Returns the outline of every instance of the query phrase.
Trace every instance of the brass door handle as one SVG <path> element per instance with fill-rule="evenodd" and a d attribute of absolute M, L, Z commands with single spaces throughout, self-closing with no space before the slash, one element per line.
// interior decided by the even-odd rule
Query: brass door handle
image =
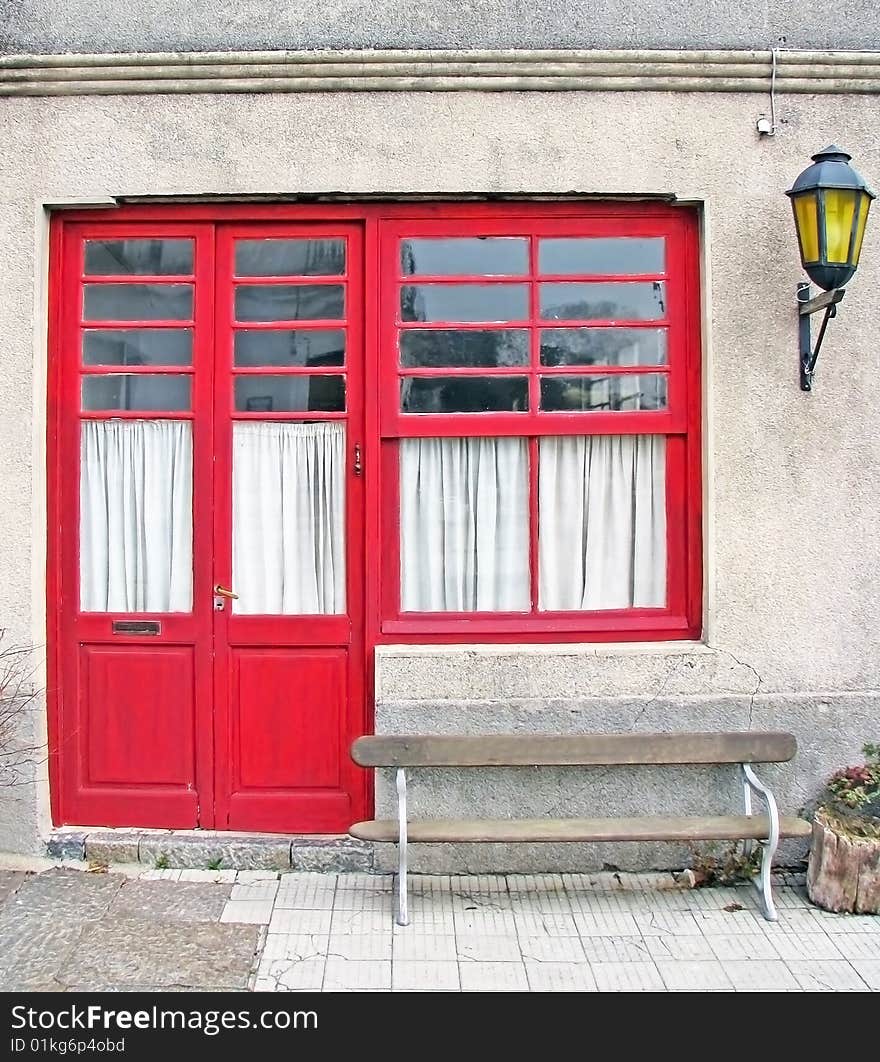
<path fill-rule="evenodd" d="M 216 584 L 214 587 L 214 594 L 231 599 L 238 599 L 239 595 L 235 593 L 230 589 L 225 587 L 220 584 Z"/>

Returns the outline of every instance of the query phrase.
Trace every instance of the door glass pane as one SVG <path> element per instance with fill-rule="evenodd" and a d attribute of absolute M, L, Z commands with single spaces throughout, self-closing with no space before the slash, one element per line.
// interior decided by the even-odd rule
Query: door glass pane
<path fill-rule="evenodd" d="M 341 320 L 345 317 L 344 289 L 342 285 L 329 284 L 317 285 L 279 285 L 243 285 L 236 288 L 235 297 L 236 320 L 248 322 L 263 322 L 287 320 Z"/>
<path fill-rule="evenodd" d="M 338 614 L 346 611 L 345 506 L 345 426 L 340 423 L 291 423 L 238 421 L 233 424 L 233 588 L 239 596 L 231 605 L 235 614 Z"/>
<path fill-rule="evenodd" d="M 192 364 L 192 331 L 187 329 L 155 329 L 104 330 L 92 329 L 85 331 L 83 339 L 83 364 L 88 365 L 148 365 L 163 366 Z"/>
<path fill-rule="evenodd" d="M 84 271 L 86 276 L 139 275 L 173 275 L 184 276 L 193 274 L 193 239 L 136 238 L 116 240 L 89 240 L 85 242 Z"/>
<path fill-rule="evenodd" d="M 482 285 L 478 284 L 438 284 L 432 285 L 404 286 L 401 290 L 401 312 L 403 321 L 440 322 L 494 322 L 520 321 L 528 319 L 528 289 L 525 285 L 513 284 Z"/>
<path fill-rule="evenodd" d="M 234 347 L 234 363 L 236 367 L 287 366 L 340 366 L 344 364 L 345 348 L 345 332 L 341 330 L 304 329 L 300 330 L 240 330 L 235 332 Z"/>
<path fill-rule="evenodd" d="M 192 448 L 191 423 L 184 421 L 140 420 L 82 421 L 81 432 L 80 503 L 80 606 L 83 612 L 189 612 L 192 607 Z"/>
<path fill-rule="evenodd" d="M 666 502 L 665 437 L 660 435 L 546 437 L 539 439 L 539 609 L 551 611 L 592 610 L 663 607 L 666 603 Z"/>
<path fill-rule="evenodd" d="M 616 366 L 639 365 L 667 365 L 666 329 L 598 328 L 548 329 L 542 330 L 540 340 L 541 365 L 550 366 L 580 366 L 601 365 Z"/>
<path fill-rule="evenodd" d="M 94 321 L 157 320 L 180 321 L 192 320 L 193 312 L 193 289 L 191 285 L 177 284 L 110 284 L 88 285 L 84 285 L 84 319 Z"/>
<path fill-rule="evenodd" d="M 501 411 L 524 411 L 528 409 L 528 382 L 526 377 L 490 377 L 458 376 L 454 377 L 405 377 L 400 381 L 401 399 L 401 411 L 407 413 L 447 413 L 451 412 L 474 413 Z"/>
<path fill-rule="evenodd" d="M 338 239 L 270 239 L 236 240 L 235 245 L 235 275 L 240 276 L 300 276 L 341 275 L 345 273 L 345 240 Z"/>
<path fill-rule="evenodd" d="M 400 364 L 405 367 L 495 367 L 528 365 L 529 360 L 529 333 L 524 330 L 440 329 L 422 330 L 410 329 L 400 333 Z"/>
<path fill-rule="evenodd" d="M 528 240 L 523 238 L 508 238 L 470 237 L 466 238 L 422 238 L 403 240 L 401 244 L 401 267 L 403 275 L 522 275 L 528 273 Z"/>
<path fill-rule="evenodd" d="M 626 374 L 615 375 L 545 376 L 540 380 L 541 410 L 572 411 L 612 411 L 659 410 L 667 408 L 667 379 L 665 374 Z"/>
<path fill-rule="evenodd" d="M 524 612 L 530 610 L 528 489 L 528 451 L 526 439 L 478 437 L 406 439 L 400 441 L 400 555 L 401 609 L 407 612 Z"/>
<path fill-rule="evenodd" d="M 235 409 L 242 412 L 303 412 L 308 411 L 331 412 L 343 412 L 345 408 L 345 380 L 343 376 L 329 375 L 297 375 L 271 375 L 238 376 L 235 380 Z"/>
<path fill-rule="evenodd" d="M 187 411 L 191 409 L 191 380 L 190 376 L 150 374 L 109 374 L 82 377 L 82 409 L 87 411 L 116 410 L 145 411 Z"/>
<path fill-rule="evenodd" d="M 539 271 L 543 274 L 569 275 L 574 274 L 619 274 L 623 275 L 660 273 L 664 271 L 665 241 L 661 238 L 542 238 L 539 242 Z"/>
<path fill-rule="evenodd" d="M 540 317 L 545 320 L 659 320 L 666 316 L 665 286 L 662 282 L 628 283 L 565 283 L 540 285 Z"/>

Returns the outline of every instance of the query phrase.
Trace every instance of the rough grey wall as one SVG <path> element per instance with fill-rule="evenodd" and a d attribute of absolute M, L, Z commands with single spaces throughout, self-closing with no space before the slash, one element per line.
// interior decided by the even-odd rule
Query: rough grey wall
<path fill-rule="evenodd" d="M 307 0 L 277 3 L 272 0 L 85 0 L 0 0 L 0 50 L 11 52 L 92 52 L 193 50 L 363 48 L 769 48 L 780 43 L 792 48 L 873 49 L 880 46 L 875 0 L 837 0 L 832 13 L 826 0 L 752 0 L 738 4 L 725 0 L 642 0 L 641 4 L 617 0 L 468 0 L 451 3 L 446 0 Z"/>
<path fill-rule="evenodd" d="M 796 764 L 775 771 L 786 812 L 798 808 L 833 767 L 853 756 L 877 731 L 880 682 L 880 570 L 875 559 L 880 536 L 880 325 L 874 298 L 880 279 L 880 225 L 869 225 L 860 272 L 828 333 L 813 394 L 798 391 L 795 286 L 800 274 L 786 188 L 816 149 L 839 139 L 871 182 L 880 178 L 880 115 L 873 97 L 799 96 L 780 100 L 778 136 L 759 141 L 753 123 L 765 100 L 736 94 L 534 92 L 37 98 L 0 100 L 0 291 L 0 624 L 17 640 L 44 641 L 45 314 L 40 295 L 45 264 L 36 222 L 41 203 L 121 195 L 266 195 L 305 192 L 674 193 L 706 202 L 706 521 L 710 647 L 605 647 L 384 650 L 378 669 L 377 726 L 379 730 L 630 729 L 781 727 L 794 729 L 802 743 Z M 500 815 L 528 810 L 666 809 L 726 802 L 736 789 L 678 771 L 663 779 L 525 773 L 500 776 L 478 772 L 440 791 L 431 777 L 415 780 L 415 806 L 436 813 L 480 805 Z M 0 816 L 0 847 L 37 847 L 38 806 L 46 807 L 46 786 L 26 786 Z M 670 853 L 581 853 L 515 850 L 504 859 L 530 861 L 667 862 Z"/>

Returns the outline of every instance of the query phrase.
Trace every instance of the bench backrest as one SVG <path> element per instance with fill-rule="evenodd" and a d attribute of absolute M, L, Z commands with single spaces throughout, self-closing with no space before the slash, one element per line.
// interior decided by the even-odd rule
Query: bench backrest
<path fill-rule="evenodd" d="M 356 738 L 351 749 L 352 760 L 364 767 L 580 766 L 714 764 L 786 762 L 794 757 L 797 747 L 794 735 L 782 732 L 739 732 L 735 733 L 670 733 L 545 735 L 501 734 L 462 736 L 375 735 Z"/>

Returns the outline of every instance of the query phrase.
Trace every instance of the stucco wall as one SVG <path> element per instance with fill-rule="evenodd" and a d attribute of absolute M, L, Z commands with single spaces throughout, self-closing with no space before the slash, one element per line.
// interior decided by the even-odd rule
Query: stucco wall
<path fill-rule="evenodd" d="M 127 0 L 0 0 L 0 50 L 19 52 L 94 52 L 209 49 L 430 48 L 769 48 L 779 45 L 795 48 L 875 48 L 878 44 L 874 0 L 839 0 L 832 9 L 823 0 L 755 0 L 734 4 L 726 0 L 643 0 L 638 4 L 626 0 L 427 0 L 300 0 L 296 3 L 268 3 L 264 0 Z"/>
<path fill-rule="evenodd" d="M 0 105 L 5 147 L 0 156 L 0 368 L 0 623 L 14 640 L 44 643 L 45 204 L 120 195 L 267 194 L 327 192 L 673 193 L 705 204 L 707 646 L 495 650 L 382 650 L 378 661 L 378 730 L 625 729 L 780 727 L 795 729 L 803 746 L 795 765 L 778 771 L 784 806 L 793 811 L 814 791 L 821 777 L 876 733 L 880 682 L 880 574 L 875 558 L 880 537 L 880 394 L 880 323 L 874 301 L 880 274 L 880 222 L 868 230 L 861 269 L 825 342 L 813 395 L 797 389 L 794 289 L 799 273 L 788 202 L 782 194 L 813 152 L 834 140 L 849 148 L 865 176 L 880 181 L 877 103 L 870 97 L 784 97 L 779 104 L 780 129 L 775 139 L 758 141 L 753 121 L 765 102 L 752 96 L 655 93 L 341 94 L 6 99 Z M 500 814 L 554 807 L 564 811 L 670 808 L 686 776 L 676 771 L 654 786 L 647 776 L 567 775 L 515 775 L 416 780 L 414 808 L 462 808 L 471 800 Z M 0 798 L 0 848 L 32 848 L 45 824 L 46 789 L 21 786 Z M 724 800 L 713 780 L 692 773 L 680 798 L 682 807 Z M 539 851 L 505 854 L 508 866 L 577 863 L 584 853 Z M 626 851 L 584 855 L 585 859 L 626 864 Z M 472 865 L 472 852 L 442 855 Z M 672 859 L 641 851 L 638 862 Z M 380 809 L 388 809 L 388 791 L 380 784 Z"/>

